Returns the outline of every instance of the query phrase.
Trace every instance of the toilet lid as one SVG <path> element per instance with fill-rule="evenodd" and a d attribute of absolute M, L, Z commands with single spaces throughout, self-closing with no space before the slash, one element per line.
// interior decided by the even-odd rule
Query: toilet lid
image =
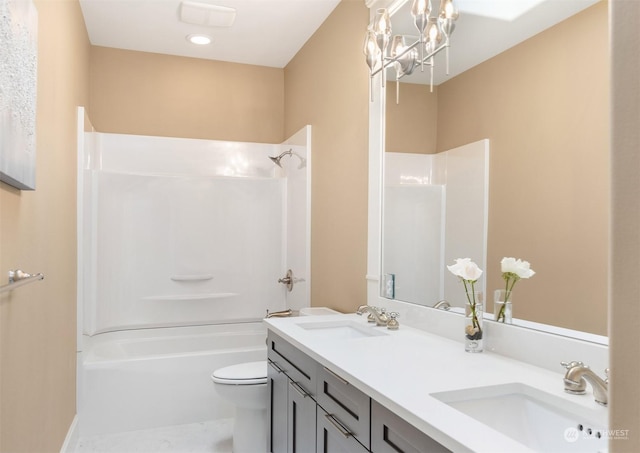
<path fill-rule="evenodd" d="M 240 385 L 262 384 L 267 382 L 267 361 L 258 361 L 254 362 L 248 362 L 217 369 L 211 376 L 214 382 L 223 384 Z"/>

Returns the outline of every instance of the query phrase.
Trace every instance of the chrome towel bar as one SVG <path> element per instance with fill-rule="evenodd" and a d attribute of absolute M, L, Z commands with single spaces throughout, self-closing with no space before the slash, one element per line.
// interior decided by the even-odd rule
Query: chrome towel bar
<path fill-rule="evenodd" d="M 20 270 L 10 270 L 8 273 L 9 283 L 0 287 L 0 293 L 6 292 L 35 281 L 44 279 L 44 275 L 42 273 L 32 274 L 27 273 Z"/>

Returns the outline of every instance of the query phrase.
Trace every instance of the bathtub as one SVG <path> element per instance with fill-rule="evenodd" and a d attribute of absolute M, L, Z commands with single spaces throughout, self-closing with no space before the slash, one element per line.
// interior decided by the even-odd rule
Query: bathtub
<path fill-rule="evenodd" d="M 78 355 L 78 413 L 80 437 L 229 418 L 233 417 L 233 407 L 215 395 L 210 375 L 217 368 L 248 361 L 266 360 L 266 330 L 260 321 L 251 323 L 148 329 L 102 333 L 92 337 L 84 336 L 82 350 Z"/>

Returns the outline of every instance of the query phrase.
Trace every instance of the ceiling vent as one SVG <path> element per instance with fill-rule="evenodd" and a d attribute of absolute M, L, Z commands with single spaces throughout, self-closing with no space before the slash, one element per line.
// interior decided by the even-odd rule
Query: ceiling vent
<path fill-rule="evenodd" d="M 193 1 L 182 1 L 180 5 L 179 16 L 181 21 L 190 24 L 214 27 L 228 27 L 232 26 L 235 20 L 236 12 L 234 8 L 219 6 Z"/>

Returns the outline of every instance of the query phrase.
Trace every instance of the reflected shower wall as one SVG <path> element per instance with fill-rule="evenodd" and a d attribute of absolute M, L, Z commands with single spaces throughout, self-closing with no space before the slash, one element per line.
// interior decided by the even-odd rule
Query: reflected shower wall
<path fill-rule="evenodd" d="M 486 249 L 488 206 L 488 168 L 489 140 L 484 140 L 437 154 L 385 153 L 382 253 L 382 279 L 381 296 L 431 306 L 441 299 L 447 299 L 452 305 L 463 306 L 463 301 L 457 299 L 465 294 L 459 289 L 459 281 L 446 271 L 446 265 L 453 263 L 456 258 L 469 257 L 482 268 L 486 270 Z M 484 289 L 484 279 L 480 283 Z"/>
<path fill-rule="evenodd" d="M 262 319 L 266 312 L 288 308 L 286 289 L 276 281 L 286 273 L 288 236 L 304 234 L 293 230 L 299 228 L 306 232 L 306 225 L 292 225 L 288 218 L 301 210 L 306 213 L 307 205 L 288 206 L 288 172 L 299 171 L 302 176 L 289 178 L 306 187 L 306 168 L 279 169 L 267 157 L 281 153 L 285 145 L 230 142 L 98 133 L 86 133 L 82 177 L 82 253 L 83 333 L 90 335 L 107 331 L 138 328 L 249 322 Z M 308 298 L 301 297 L 297 305 L 308 306 Z M 307 291 L 303 283 L 296 288 L 298 295 Z M 305 269 L 298 271 L 299 277 L 308 282 Z M 305 247 L 298 247 L 295 253 L 306 255 Z M 306 149 L 299 145 L 295 151 L 304 154 Z"/>

